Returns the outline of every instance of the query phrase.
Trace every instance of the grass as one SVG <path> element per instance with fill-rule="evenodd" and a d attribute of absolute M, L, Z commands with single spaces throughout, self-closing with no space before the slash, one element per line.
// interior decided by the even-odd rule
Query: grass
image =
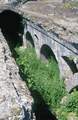
<path fill-rule="evenodd" d="M 24 80 L 25 80 L 31 92 L 32 92 L 36 95 L 34 95 L 36 104 L 39 104 L 39 106 L 42 102 L 38 95 L 39 93 L 41 97 L 42 95 L 42 98 L 48 106 L 50 111 L 53 113 L 55 113 L 58 119 L 59 120 L 68 120 L 67 116 L 71 113 L 73 114 L 70 116 L 74 117 L 72 115 L 78 116 L 78 91 L 75 91 L 70 94 L 68 94 L 65 90 L 64 84 L 63 80 L 60 80 L 59 73 L 58 65 L 54 59 L 52 58 L 46 63 L 38 59 L 37 58 L 35 51 L 33 48 L 26 48 L 28 49 L 22 48 L 16 48 L 17 58 L 16 56 L 16 61 L 20 69 L 20 73 L 23 79 Z M 36 93 L 34 92 L 35 90 L 36 92 Z M 78 118 L 76 119 L 78 120 Z M 62 101 L 64 102 L 61 102 Z"/>
<path fill-rule="evenodd" d="M 59 120 L 67 120 L 67 118 L 69 115 L 70 113 L 73 120 L 75 118 L 73 118 L 75 115 L 76 119 L 74 120 L 78 120 L 78 91 L 75 91 L 70 94 L 67 94 L 66 99 L 63 104 L 60 105 L 60 109 L 57 109 L 57 115 Z"/>
<path fill-rule="evenodd" d="M 27 83 L 30 89 L 34 91 L 34 90 L 38 91 L 41 95 L 41 97 L 42 95 L 45 102 L 46 102 L 49 107 L 49 108 L 53 110 L 53 108 L 55 109 L 58 105 L 59 107 L 59 103 L 61 99 L 64 95 L 65 94 L 65 90 L 63 80 L 60 80 L 59 73 L 59 71 L 58 66 L 56 62 L 52 57 L 47 64 L 43 63 L 41 60 L 37 59 L 35 52 L 33 48 L 23 49 L 21 48 L 16 50 L 19 57 L 16 59 L 18 66 L 19 64 L 21 74 L 23 78 Z"/>

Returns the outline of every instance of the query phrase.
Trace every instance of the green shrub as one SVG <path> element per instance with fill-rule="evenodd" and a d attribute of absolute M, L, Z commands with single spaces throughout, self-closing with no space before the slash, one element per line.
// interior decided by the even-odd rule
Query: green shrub
<path fill-rule="evenodd" d="M 58 66 L 55 60 L 52 57 L 46 64 L 42 61 L 38 59 L 37 58 L 35 52 L 36 51 L 32 48 L 22 49 L 24 48 L 17 48 L 16 51 L 18 57 L 16 59 L 17 64 L 18 64 L 20 69 L 20 73 L 23 78 L 23 80 L 25 80 L 28 85 L 28 86 L 31 91 L 37 91 L 42 97 L 45 102 L 49 107 L 50 110 L 55 112 L 58 118 L 58 120 L 67 120 L 67 117 L 70 112 L 76 113 L 78 116 L 78 92 L 76 91 L 72 92 L 71 94 L 67 94 L 65 91 L 63 80 L 60 80 L 59 75 L 59 71 Z M 41 100 L 38 95 L 38 94 L 34 92 L 35 94 L 35 103 L 36 103 L 40 104 Z M 60 104 L 62 103 L 60 102 L 64 96 L 66 96 L 66 100 L 65 100 L 64 104 Z"/>
<path fill-rule="evenodd" d="M 68 94 L 67 99 L 67 103 L 66 101 L 65 106 L 69 112 L 76 112 L 78 115 L 78 91 L 75 91 L 70 94 Z"/>
<path fill-rule="evenodd" d="M 76 116 L 78 116 L 78 91 L 75 91 L 70 94 L 67 94 L 66 98 L 66 102 L 63 102 L 65 103 L 59 106 L 61 107 L 57 109 L 56 112 L 59 120 L 67 120 L 68 115 L 71 113 Z"/>
<path fill-rule="evenodd" d="M 55 109 L 58 105 L 59 107 L 59 103 L 61 99 L 65 93 L 64 85 L 63 80 L 60 80 L 59 75 L 59 71 L 57 63 L 55 62 L 53 58 L 47 63 L 46 64 L 41 61 L 42 60 L 37 59 L 34 49 L 32 48 L 25 49 L 19 48 L 20 49 L 16 49 L 17 53 L 19 56 L 16 60 L 18 65 L 20 66 L 20 70 L 22 75 L 23 75 L 23 79 L 27 82 L 30 89 L 30 90 L 34 91 L 38 91 L 43 98 L 46 104 L 49 105 L 49 106 L 52 111 L 53 107 Z"/>
<path fill-rule="evenodd" d="M 78 116 L 78 92 L 76 91 L 75 91 L 70 94 L 66 94 L 64 86 L 63 80 L 60 80 L 59 75 L 59 71 L 58 66 L 56 62 L 52 57 L 46 64 L 42 61 L 38 59 L 37 58 L 35 52 L 36 51 L 32 48 L 26 48 L 28 49 L 21 48 L 17 48 L 16 50 L 17 56 L 16 60 L 18 65 L 19 65 L 20 71 L 20 73 L 23 78 L 23 80 L 25 80 L 28 85 L 29 89 L 32 91 L 37 91 L 42 97 L 45 102 L 49 107 L 49 108 L 53 113 L 53 109 L 58 117 L 58 120 L 67 120 L 67 117 L 70 112 L 76 113 Z M 40 98 L 38 101 L 39 96 L 35 93 L 35 103 L 36 101 L 39 105 L 41 101 Z M 66 97 L 66 99 L 64 103 L 62 105 L 61 102 L 60 102 L 65 95 Z"/>

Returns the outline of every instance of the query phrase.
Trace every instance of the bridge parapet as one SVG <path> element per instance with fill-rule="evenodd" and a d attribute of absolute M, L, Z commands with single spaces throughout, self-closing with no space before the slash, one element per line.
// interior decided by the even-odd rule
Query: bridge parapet
<path fill-rule="evenodd" d="M 74 56 L 78 55 L 78 49 L 75 48 L 73 44 L 72 46 L 72 43 L 64 40 L 58 37 L 53 33 L 50 33 L 48 32 L 40 26 L 37 26 L 39 25 L 32 23 L 34 22 L 28 21 L 26 22 L 27 26 L 26 24 L 27 27 L 25 31 L 29 31 L 31 33 L 32 31 L 32 35 L 33 37 L 35 33 L 38 37 L 39 35 L 37 34 L 41 33 L 41 36 L 44 36 L 44 38 L 42 38 L 42 43 L 43 41 L 42 45 L 44 42 L 44 45 L 46 41 L 48 45 L 49 43 L 49 45 L 53 50 L 54 48 L 54 47 L 50 45 L 52 44 L 50 44 L 53 40 L 53 44 L 54 43 L 58 45 L 56 46 L 60 48 L 60 55 L 63 56 L 69 56 L 69 58 L 72 54 Z M 39 38 L 39 44 L 41 42 Z M 45 40 L 43 39 L 46 38 Z"/>

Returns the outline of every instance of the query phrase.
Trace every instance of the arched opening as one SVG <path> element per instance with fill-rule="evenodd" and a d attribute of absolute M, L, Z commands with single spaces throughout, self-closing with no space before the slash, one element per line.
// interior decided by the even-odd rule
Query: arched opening
<path fill-rule="evenodd" d="M 26 36 L 27 43 L 27 47 L 35 47 L 33 39 L 30 33 L 30 32 L 27 31 Z"/>
<path fill-rule="evenodd" d="M 76 66 L 76 65 L 73 60 L 72 61 L 69 57 L 63 56 L 62 55 L 63 58 L 66 62 L 70 68 L 73 73 L 73 74 L 78 72 L 78 70 Z"/>
<path fill-rule="evenodd" d="M 74 91 L 78 91 L 78 85 L 76 86 L 69 91 L 69 93 L 72 93 Z"/>
<path fill-rule="evenodd" d="M 78 51 L 78 43 L 72 43 L 72 44 Z"/>
<path fill-rule="evenodd" d="M 52 50 L 49 46 L 44 44 L 41 48 L 40 53 L 41 57 L 40 55 L 41 59 L 46 61 L 52 58 L 53 59 L 57 62 L 56 58 Z"/>
<path fill-rule="evenodd" d="M 3 34 L 9 45 L 11 49 L 11 50 L 18 45 L 22 45 L 22 38 L 24 27 L 22 23 L 22 16 L 17 13 L 14 12 L 10 10 L 4 10 L 4 11 L 0 13 L 0 27 Z"/>

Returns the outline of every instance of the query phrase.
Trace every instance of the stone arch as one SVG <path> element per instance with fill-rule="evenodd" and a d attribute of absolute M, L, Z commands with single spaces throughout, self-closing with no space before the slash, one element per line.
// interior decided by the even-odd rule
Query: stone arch
<path fill-rule="evenodd" d="M 28 30 L 26 33 L 27 46 L 28 47 L 35 47 L 33 38 L 30 32 Z"/>
<path fill-rule="evenodd" d="M 57 63 L 57 60 L 55 56 L 55 55 L 52 50 L 48 45 L 44 44 L 45 45 L 42 45 L 40 52 L 40 57 L 43 59 L 47 60 L 53 58 Z"/>
<path fill-rule="evenodd" d="M 62 57 L 65 61 L 69 67 L 70 69 L 73 73 L 73 74 L 78 72 L 78 70 L 76 66 L 76 65 L 73 60 L 66 56 L 62 56 Z"/>
<path fill-rule="evenodd" d="M 71 89 L 70 89 L 69 93 L 71 93 L 75 90 L 78 91 L 78 85 L 75 86 Z"/>
<path fill-rule="evenodd" d="M 7 9 L 3 11 L 0 13 L 0 27 L 3 34 L 8 43 L 11 47 L 12 48 L 16 47 L 17 44 L 22 45 L 23 40 L 22 39 L 23 34 L 24 30 L 24 27 L 22 23 L 22 16 L 15 12 L 11 10 Z"/>
<path fill-rule="evenodd" d="M 70 77 L 66 79 L 65 82 L 66 88 L 69 93 L 71 93 L 74 89 L 78 90 L 78 73 L 73 74 L 75 75 L 69 76 Z"/>

